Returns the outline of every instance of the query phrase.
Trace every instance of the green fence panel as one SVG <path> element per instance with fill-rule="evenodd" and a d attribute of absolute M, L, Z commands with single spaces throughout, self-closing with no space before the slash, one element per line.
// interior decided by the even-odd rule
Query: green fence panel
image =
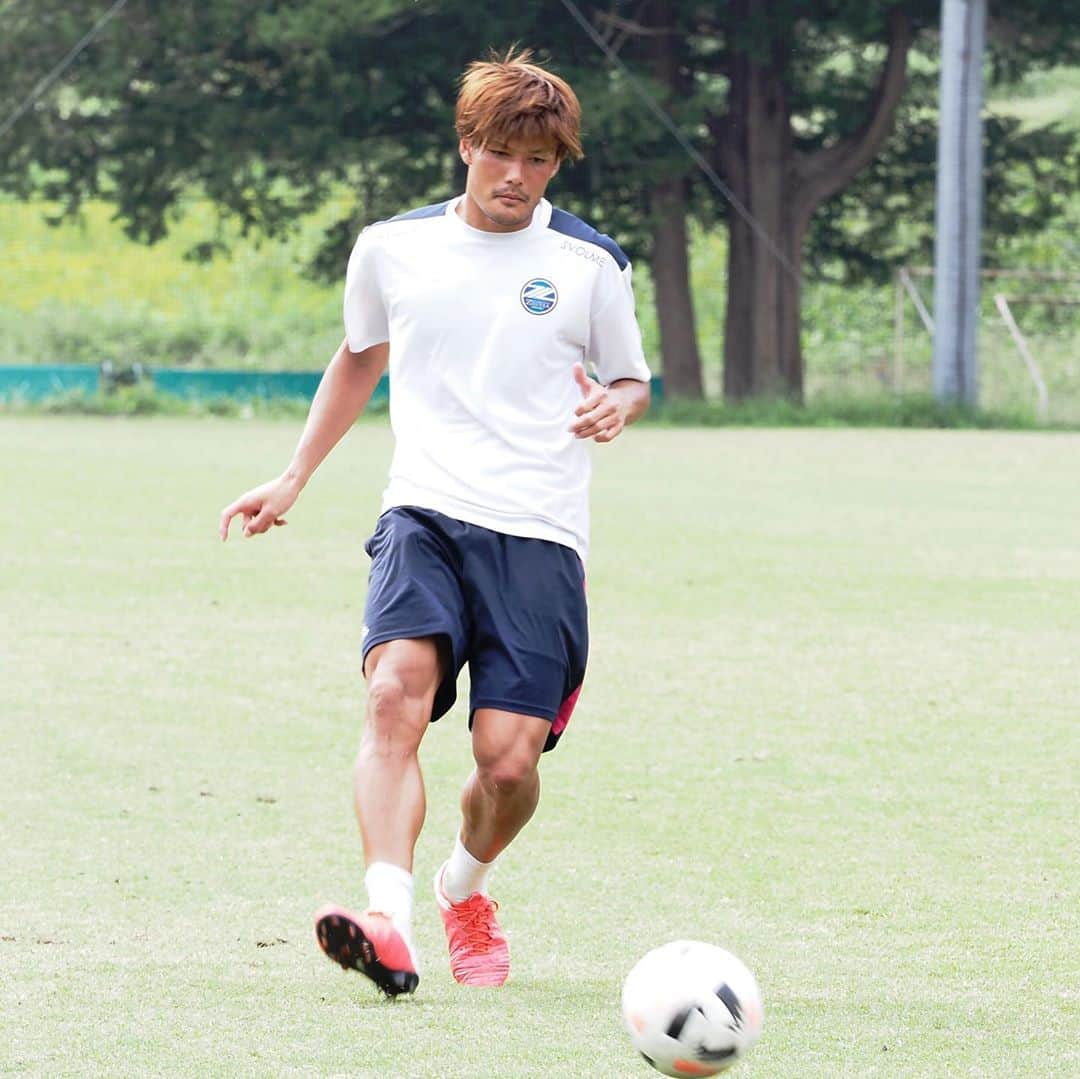
<path fill-rule="evenodd" d="M 40 401 L 73 391 L 91 394 L 100 389 L 107 390 L 118 384 L 150 381 L 157 391 L 179 397 L 198 400 L 217 398 L 297 398 L 311 400 L 321 379 L 321 372 L 309 372 L 161 369 L 131 369 L 82 365 L 0 365 L 0 400 L 13 399 Z M 388 378 L 384 374 L 371 398 L 371 405 L 384 406 L 389 396 Z M 663 397 L 663 379 L 655 376 L 652 381 L 654 401 Z"/>
<path fill-rule="evenodd" d="M 154 369 L 150 373 L 155 389 L 174 396 L 201 400 L 212 398 L 312 398 L 321 378 L 321 372 L 253 372 L 229 370 L 204 370 Z"/>
<path fill-rule="evenodd" d="M 0 400 L 20 399 L 30 401 L 38 401 L 75 391 L 93 394 L 99 387 L 100 373 L 98 368 L 80 365 L 21 365 L 0 367 Z"/>

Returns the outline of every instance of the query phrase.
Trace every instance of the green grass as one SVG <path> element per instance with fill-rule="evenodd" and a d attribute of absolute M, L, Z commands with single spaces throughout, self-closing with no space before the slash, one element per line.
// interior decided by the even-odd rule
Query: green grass
<path fill-rule="evenodd" d="M 309 917 L 322 900 L 359 901 L 361 869 L 348 783 L 364 697 L 357 666 L 366 563 L 360 546 L 375 516 L 391 443 L 381 422 L 357 426 L 274 537 L 218 543 L 216 514 L 233 495 L 283 466 L 298 433 L 297 421 L 0 417 L 0 466 L 8 520 L 1 534 L 0 820 L 5 840 L 0 887 L 0 1074 L 65 1075 L 518 1077 L 649 1076 L 618 1025 L 620 979 L 647 947 L 680 936 L 704 937 L 738 952 L 757 973 L 767 1002 L 764 1037 L 737 1074 L 764 1079 L 1027 1076 L 1057 1079 L 1080 1072 L 1078 783 L 1076 655 L 1080 655 L 1080 518 L 1075 495 L 1080 436 L 1032 433 L 639 429 L 597 455 L 594 554 L 589 567 L 593 654 L 587 689 L 562 747 L 545 761 L 542 807 L 493 878 L 514 952 L 514 974 L 503 992 L 466 992 L 451 982 L 427 882 L 455 833 L 457 792 L 470 760 L 460 708 L 432 729 L 423 749 L 430 812 L 417 857 L 422 982 L 416 998 L 390 1005 L 317 953 Z"/>
<path fill-rule="evenodd" d="M 1080 426 L 1080 416 L 1039 418 L 1034 407 L 974 408 L 936 401 L 929 393 L 895 396 L 819 396 L 804 404 L 782 398 L 751 399 L 733 404 L 720 400 L 696 401 L 655 395 L 645 425 L 716 427 L 843 427 L 968 428 L 1011 430 L 1077 430 Z M 89 392 L 77 389 L 33 401 L 16 395 L 0 400 L 0 415 L 29 415 L 131 417 L 164 416 L 303 419 L 312 406 L 306 398 L 183 397 L 157 391 L 146 384 Z M 369 406 L 364 417 L 373 418 L 388 412 L 385 398 Z"/>
<path fill-rule="evenodd" d="M 875 397 L 853 395 L 849 396 L 817 397 L 804 404 L 784 399 L 750 399 L 735 403 L 719 401 L 660 400 L 650 409 L 648 422 L 675 426 L 734 427 L 881 427 L 904 428 L 974 428 L 1024 430 L 1035 429 L 1076 429 L 1078 424 L 1044 422 L 1030 409 L 973 409 L 962 405 L 939 402 L 929 394 L 911 394 L 893 397 L 882 394 Z"/>
<path fill-rule="evenodd" d="M 72 415 L 126 417 L 163 415 L 176 416 L 216 416 L 242 419 L 263 418 L 305 418 L 311 407 L 311 401 L 305 397 L 221 396 L 204 397 L 180 396 L 157 391 L 152 385 L 141 384 L 91 392 L 75 389 L 33 400 L 15 395 L 0 399 L 0 412 L 12 415 Z M 369 405 L 366 413 L 373 416 L 387 413 L 386 398 Z"/>

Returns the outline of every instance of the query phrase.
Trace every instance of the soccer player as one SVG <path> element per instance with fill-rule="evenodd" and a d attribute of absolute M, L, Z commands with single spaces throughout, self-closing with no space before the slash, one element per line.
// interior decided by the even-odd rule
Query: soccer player
<path fill-rule="evenodd" d="M 435 878 L 435 897 L 446 930 L 452 974 L 462 985 L 500 986 L 509 974 L 509 950 L 487 887 L 492 865 L 532 816 L 540 798 L 539 761 L 559 741 L 577 699 L 587 664 L 587 625 L 584 564 L 588 543 L 589 442 L 610 443 L 649 406 L 649 376 L 636 323 L 627 257 L 613 241 L 543 198 L 565 158 L 581 158 L 579 102 L 568 83 L 534 63 L 528 50 L 468 66 L 455 107 L 460 156 L 468 169 L 464 194 L 366 228 L 349 259 L 344 300 L 345 339 L 323 376 L 292 461 L 281 476 L 244 494 L 222 511 L 221 539 L 240 515 L 245 537 L 279 526 L 317 467 L 362 412 L 387 365 L 395 449 L 377 527 L 365 546 L 371 562 L 363 631 L 363 672 L 367 682 L 366 718 L 354 772 L 354 795 L 366 866 L 367 907 L 355 912 L 331 905 L 316 914 L 316 939 L 332 960 L 368 975 L 386 995 L 414 992 L 419 979 L 412 939 L 413 855 L 427 805 L 417 751 L 428 725 L 452 708 L 461 667 L 470 667 L 469 723 L 475 768 L 463 787 L 459 835 Z"/>

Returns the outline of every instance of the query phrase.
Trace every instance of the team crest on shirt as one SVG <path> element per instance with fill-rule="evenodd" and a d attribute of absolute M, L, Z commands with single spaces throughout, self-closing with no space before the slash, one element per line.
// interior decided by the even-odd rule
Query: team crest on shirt
<path fill-rule="evenodd" d="M 526 282 L 520 291 L 520 301 L 525 310 L 531 314 L 542 315 L 549 313 L 556 305 L 558 301 L 558 293 L 554 284 L 547 279 L 539 278 L 533 278 Z"/>

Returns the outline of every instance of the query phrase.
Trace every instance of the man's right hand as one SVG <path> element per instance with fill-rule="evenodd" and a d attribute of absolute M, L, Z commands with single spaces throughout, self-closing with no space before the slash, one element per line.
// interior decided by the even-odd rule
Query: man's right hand
<path fill-rule="evenodd" d="M 247 492 L 226 507 L 221 514 L 219 532 L 222 541 L 227 540 L 232 519 L 239 515 L 243 516 L 243 535 L 247 537 L 265 532 L 273 526 L 282 526 L 288 524 L 283 515 L 292 507 L 300 494 L 300 487 L 296 480 L 284 474 Z"/>

